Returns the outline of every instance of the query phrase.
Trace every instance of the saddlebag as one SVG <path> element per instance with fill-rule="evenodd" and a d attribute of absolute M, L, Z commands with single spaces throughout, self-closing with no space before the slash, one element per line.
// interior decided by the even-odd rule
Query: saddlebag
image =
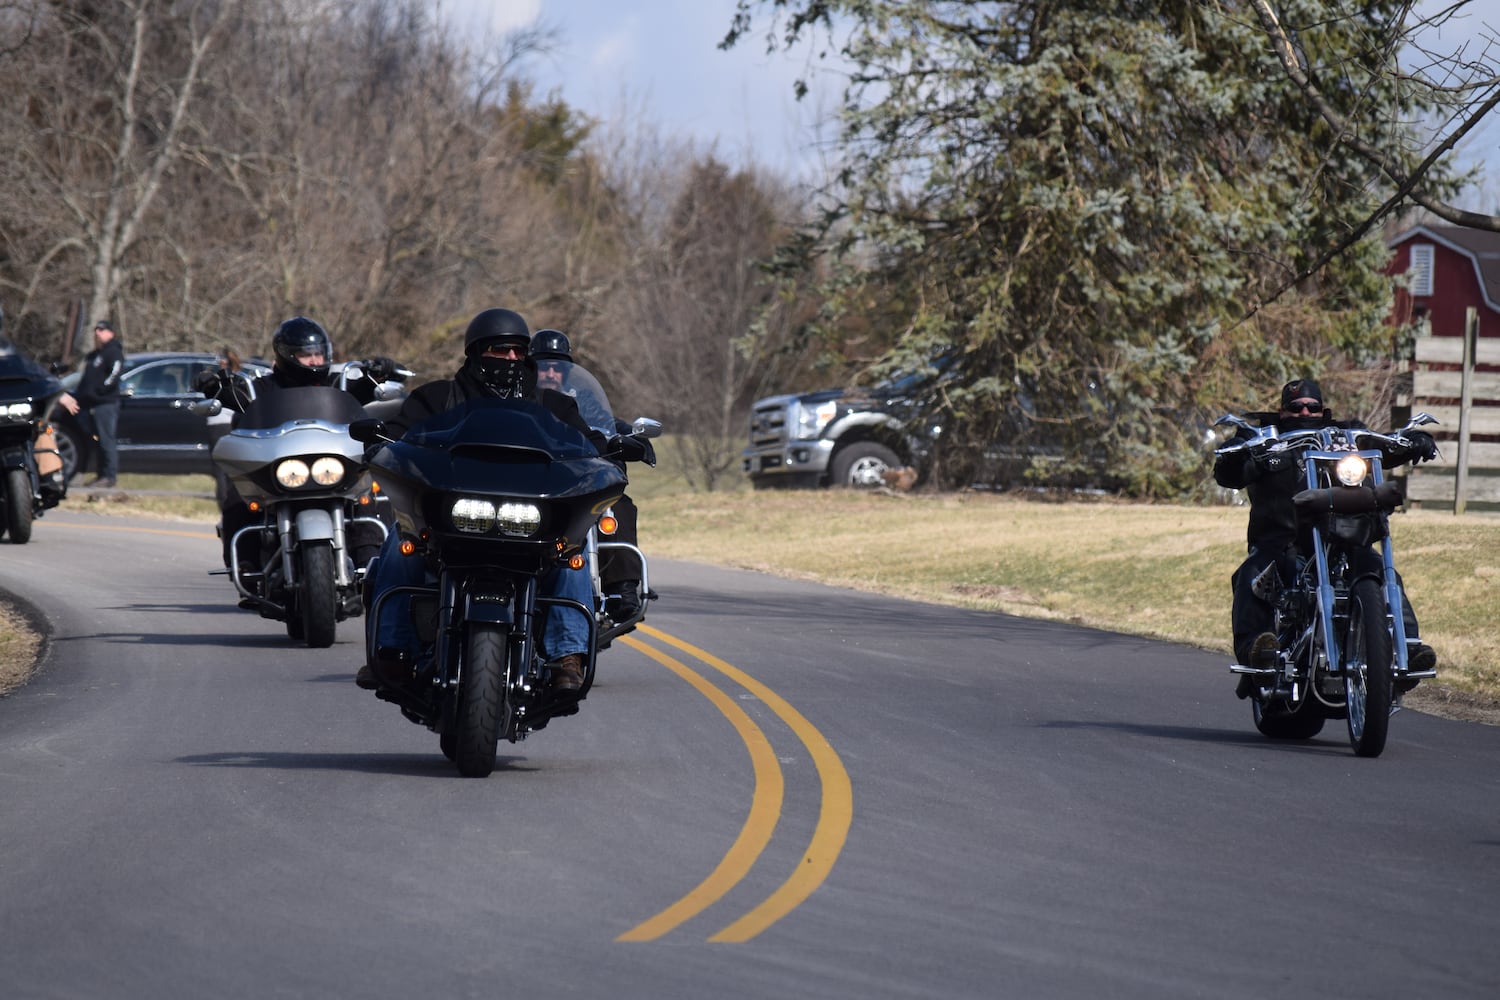
<path fill-rule="evenodd" d="M 33 447 L 33 451 L 39 476 L 45 478 L 62 470 L 63 466 L 55 435 L 49 427 L 40 431 Z"/>

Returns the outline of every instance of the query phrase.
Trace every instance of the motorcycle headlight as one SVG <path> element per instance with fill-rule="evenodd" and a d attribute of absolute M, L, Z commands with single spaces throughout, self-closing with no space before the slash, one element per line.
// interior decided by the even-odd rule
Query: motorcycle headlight
<path fill-rule="evenodd" d="M 541 509 L 533 504 L 514 502 L 500 504 L 497 515 L 500 531 L 504 534 L 522 537 L 529 536 L 539 528 L 541 520 Z"/>
<path fill-rule="evenodd" d="M 0 418 L 28 420 L 33 416 L 33 404 L 27 400 L 8 404 L 0 405 Z"/>
<path fill-rule="evenodd" d="M 496 513 L 494 504 L 490 501 L 478 498 L 460 498 L 454 502 L 450 514 L 455 529 L 461 532 L 481 534 L 489 532 L 494 527 Z"/>
<path fill-rule="evenodd" d="M 795 435 L 799 438 L 815 438 L 832 421 L 837 411 L 837 401 L 829 401 L 814 407 L 798 406 Z"/>
<path fill-rule="evenodd" d="M 342 480 L 345 474 L 345 468 L 343 462 L 335 457 L 322 457 L 315 460 L 311 467 L 311 475 L 314 482 L 325 487 L 330 487 Z"/>
<path fill-rule="evenodd" d="M 307 482 L 310 474 L 308 466 L 305 462 L 299 459 L 287 459 L 278 464 L 275 471 L 277 482 L 283 487 L 289 489 L 299 488 Z"/>
<path fill-rule="evenodd" d="M 1364 482 L 1369 470 L 1368 462 L 1361 456 L 1357 454 L 1349 454 L 1340 459 L 1335 465 L 1335 475 L 1339 482 L 1346 486 L 1357 486 Z"/>

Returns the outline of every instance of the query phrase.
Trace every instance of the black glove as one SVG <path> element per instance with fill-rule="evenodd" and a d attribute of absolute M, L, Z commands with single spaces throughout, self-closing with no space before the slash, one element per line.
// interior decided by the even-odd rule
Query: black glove
<path fill-rule="evenodd" d="M 1411 459 L 1414 463 L 1435 460 L 1438 456 L 1438 450 L 1435 440 L 1431 434 L 1418 430 L 1414 430 L 1405 433 L 1405 437 L 1411 442 L 1414 457 Z"/>
<path fill-rule="evenodd" d="M 211 399 L 217 397 L 223 386 L 223 376 L 220 369 L 205 369 L 193 377 L 193 389 Z"/>
<path fill-rule="evenodd" d="M 369 378 L 374 382 L 379 383 L 389 380 L 393 374 L 394 366 L 387 358 L 377 357 L 375 358 L 362 359 L 356 362 L 357 367 Z"/>
<path fill-rule="evenodd" d="M 631 435 L 620 435 L 611 439 L 608 451 L 615 457 L 624 462 L 645 461 L 649 455 L 654 460 L 654 450 L 650 447 L 649 442 Z"/>

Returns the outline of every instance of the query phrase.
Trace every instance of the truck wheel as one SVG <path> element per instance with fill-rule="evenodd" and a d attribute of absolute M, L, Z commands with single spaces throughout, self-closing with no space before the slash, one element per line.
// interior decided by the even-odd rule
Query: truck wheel
<path fill-rule="evenodd" d="M 899 467 L 900 461 L 896 453 L 890 448 L 877 442 L 864 441 L 848 445 L 834 455 L 831 465 L 831 485 L 860 489 L 871 489 L 886 485 L 882 474 Z"/>

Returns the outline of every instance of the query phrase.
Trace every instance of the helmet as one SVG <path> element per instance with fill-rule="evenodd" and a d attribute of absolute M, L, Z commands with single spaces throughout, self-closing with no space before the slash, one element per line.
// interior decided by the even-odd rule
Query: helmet
<path fill-rule="evenodd" d="M 535 370 L 528 358 L 530 333 L 524 318 L 513 310 L 493 308 L 481 312 L 472 319 L 465 333 L 465 368 L 471 370 L 488 395 L 513 399 L 530 398 L 535 388 Z M 519 349 L 520 359 L 486 356 L 484 351 L 496 346 L 510 346 Z"/>
<path fill-rule="evenodd" d="M 572 361 L 570 345 L 567 336 L 560 331 L 552 329 L 545 329 L 537 332 L 531 340 L 530 355 L 537 360 L 552 359 Z"/>
<path fill-rule="evenodd" d="M 297 316 L 283 322 L 276 330 L 272 339 L 275 366 L 286 377 L 298 383 L 311 385 L 325 382 L 330 370 L 333 343 L 321 324 L 302 316 Z M 320 365 L 308 365 L 298 356 L 305 352 L 320 352 L 323 359 Z"/>
<path fill-rule="evenodd" d="M 491 308 L 474 315 L 465 332 L 464 349 L 466 357 L 474 358 L 493 342 L 516 344 L 524 351 L 530 349 L 530 331 L 523 317 L 512 310 L 500 308 Z"/>

